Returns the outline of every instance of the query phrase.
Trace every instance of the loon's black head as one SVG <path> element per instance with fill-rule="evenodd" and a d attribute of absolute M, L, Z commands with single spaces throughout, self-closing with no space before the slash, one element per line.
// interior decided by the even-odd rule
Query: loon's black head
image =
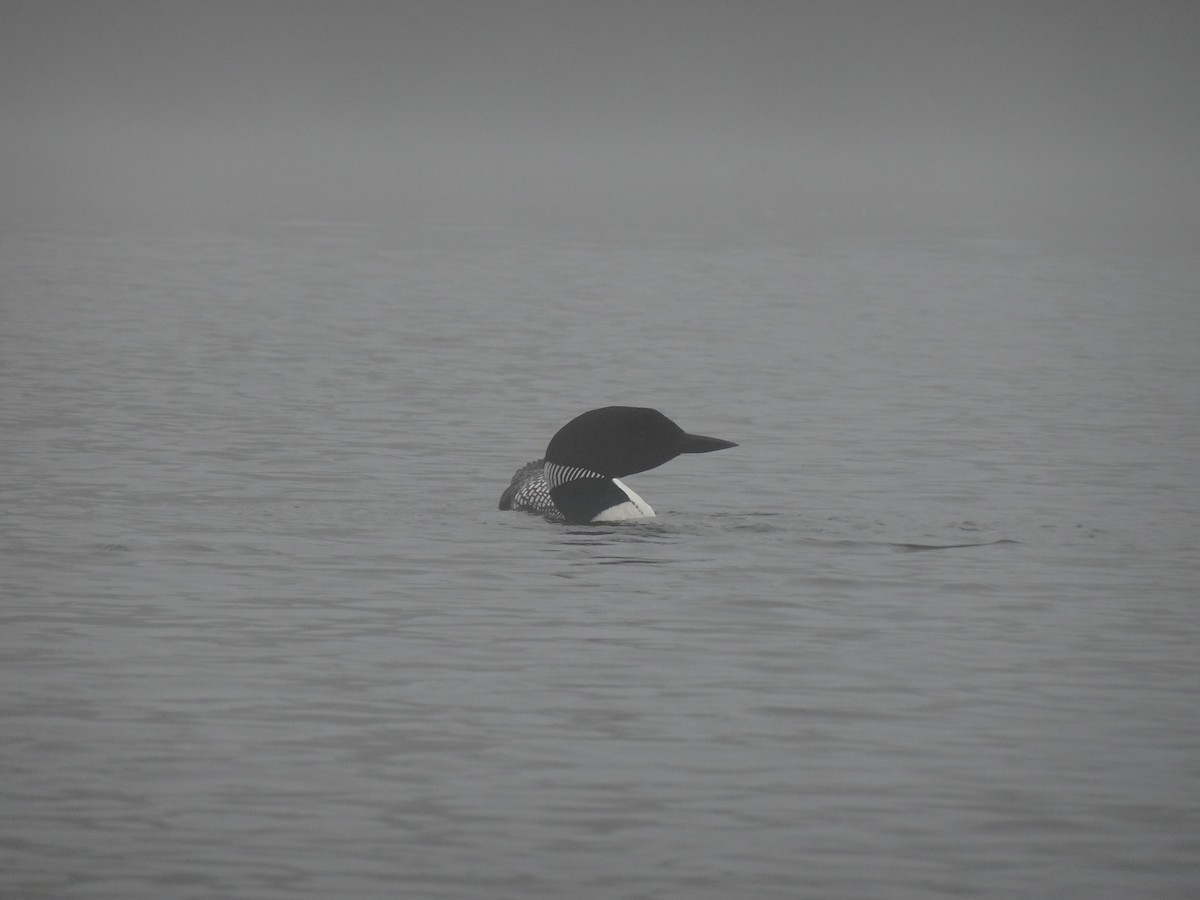
<path fill-rule="evenodd" d="M 662 413 L 650 408 L 612 406 L 585 412 L 562 427 L 550 441 L 545 454 L 545 461 L 565 466 L 579 467 L 607 478 L 617 478 L 653 469 L 683 453 L 704 453 L 737 446 L 735 442 L 687 433 Z"/>

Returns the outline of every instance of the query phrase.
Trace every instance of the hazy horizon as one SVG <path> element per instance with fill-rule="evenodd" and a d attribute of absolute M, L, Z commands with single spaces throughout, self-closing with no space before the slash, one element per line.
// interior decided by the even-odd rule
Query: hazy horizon
<path fill-rule="evenodd" d="M 1083 229 L 1194 243 L 1200 205 L 1200 6 L 1187 2 L 987 3 L 348 3 L 71 4 L 39 1 L 4 5 L 0 101 L 1 226 L 292 219 L 401 220 L 476 218 L 487 221 L 693 224 L 710 218 L 770 226 L 847 221 Z"/>

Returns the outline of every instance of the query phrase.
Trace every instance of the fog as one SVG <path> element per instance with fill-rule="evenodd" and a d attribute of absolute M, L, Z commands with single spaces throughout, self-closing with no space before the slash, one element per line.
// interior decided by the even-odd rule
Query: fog
<path fill-rule="evenodd" d="M 0 15 L 0 227 L 319 220 L 468 221 L 564 226 L 699 228 L 911 227 L 1147 237 L 1191 247 L 1200 222 L 1200 5 L 1193 2 L 754 2 L 456 2 L 398 3 L 208 2 L 8 3 Z"/>

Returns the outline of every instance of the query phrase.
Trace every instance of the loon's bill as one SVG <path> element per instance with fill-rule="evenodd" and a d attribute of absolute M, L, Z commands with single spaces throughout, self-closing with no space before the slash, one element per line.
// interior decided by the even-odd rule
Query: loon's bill
<path fill-rule="evenodd" d="M 655 409 L 613 406 L 585 412 L 561 428 L 550 441 L 544 457 L 519 468 L 500 498 L 499 509 L 538 512 L 551 521 L 578 524 L 616 522 L 655 516 L 649 504 L 619 479 L 624 476 L 652 469 L 684 453 L 704 453 L 739 446 L 731 441 L 688 433 Z"/>

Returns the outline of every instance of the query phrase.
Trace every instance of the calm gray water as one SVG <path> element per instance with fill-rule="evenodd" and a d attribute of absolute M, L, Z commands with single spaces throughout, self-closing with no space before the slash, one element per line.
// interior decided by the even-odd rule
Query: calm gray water
<path fill-rule="evenodd" d="M 7 898 L 1194 898 L 1200 876 L 1200 258 L 992 241 L 576 239 L 451 230 L 423 232 L 306 224 L 232 234 L 7 236 L 0 245 L 2 407 L 0 896 Z M 660 513 L 656 522 L 616 527 L 564 527 L 494 508 L 508 477 L 577 412 L 612 403 L 657 406 L 690 430 L 740 441 L 739 449 L 680 460 L 628 480 Z"/>

